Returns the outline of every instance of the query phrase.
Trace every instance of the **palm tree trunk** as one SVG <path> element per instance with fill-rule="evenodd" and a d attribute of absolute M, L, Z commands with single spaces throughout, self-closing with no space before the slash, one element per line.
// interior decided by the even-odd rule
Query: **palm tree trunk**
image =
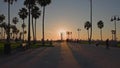
<path fill-rule="evenodd" d="M 78 40 L 80 40 L 79 29 L 78 31 Z"/>
<path fill-rule="evenodd" d="M 28 24 L 28 47 L 30 47 L 30 2 L 29 4 L 29 8 L 28 6 L 29 13 Z"/>
<path fill-rule="evenodd" d="M 24 41 L 24 26 L 23 28 L 23 43 Z M 24 21 L 23 19 L 23 23 L 24 25 Z"/>
<path fill-rule="evenodd" d="M 7 38 L 7 42 L 10 43 L 10 3 L 8 1 L 8 31 Z"/>
<path fill-rule="evenodd" d="M 87 30 L 88 36 L 88 42 L 90 38 L 89 37 L 89 29 Z"/>
<path fill-rule="evenodd" d="M 44 37 L 44 23 L 45 11 L 45 6 L 43 6 L 43 14 L 42 25 L 42 36 L 43 34 L 42 42 L 43 46 L 45 44 Z"/>
<path fill-rule="evenodd" d="M 35 34 L 34 36 L 35 32 L 34 34 L 34 28 L 33 19 L 33 15 L 32 17 L 32 29 L 33 33 L 32 31 L 33 35 L 33 41 L 35 41 Z"/>
<path fill-rule="evenodd" d="M 35 42 L 36 40 L 36 18 L 35 20 Z"/>
<path fill-rule="evenodd" d="M 101 39 L 102 42 L 102 29 L 100 29 Z"/>
<path fill-rule="evenodd" d="M 91 45 L 92 33 L 92 0 L 90 0 L 90 15 L 91 27 L 90 38 L 89 42 L 90 41 L 89 45 L 90 43 Z"/>

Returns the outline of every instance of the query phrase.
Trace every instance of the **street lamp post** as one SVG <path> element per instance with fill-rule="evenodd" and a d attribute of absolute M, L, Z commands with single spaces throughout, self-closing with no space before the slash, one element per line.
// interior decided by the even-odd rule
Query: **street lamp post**
<path fill-rule="evenodd" d="M 120 20 L 119 16 L 115 15 L 117 16 L 112 16 L 111 18 L 111 22 L 114 22 L 115 27 L 114 31 L 115 29 L 114 34 L 114 39 L 116 42 L 117 38 L 117 33 L 116 22 L 119 21 L 120 21 Z"/>

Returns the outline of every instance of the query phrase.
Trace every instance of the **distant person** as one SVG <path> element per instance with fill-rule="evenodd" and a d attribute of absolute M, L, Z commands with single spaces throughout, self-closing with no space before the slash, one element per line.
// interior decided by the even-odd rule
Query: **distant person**
<path fill-rule="evenodd" d="M 106 42 L 106 49 L 109 49 L 109 39 L 107 39 Z"/>

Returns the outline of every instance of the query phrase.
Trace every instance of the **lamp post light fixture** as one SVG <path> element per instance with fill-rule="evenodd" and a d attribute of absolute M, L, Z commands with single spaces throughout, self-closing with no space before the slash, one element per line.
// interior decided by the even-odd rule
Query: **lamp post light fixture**
<path fill-rule="evenodd" d="M 114 39 L 116 42 L 117 38 L 117 33 L 116 22 L 119 21 L 120 21 L 120 20 L 119 16 L 116 15 L 111 17 L 111 22 L 114 22 L 115 27 L 114 30 Z"/>

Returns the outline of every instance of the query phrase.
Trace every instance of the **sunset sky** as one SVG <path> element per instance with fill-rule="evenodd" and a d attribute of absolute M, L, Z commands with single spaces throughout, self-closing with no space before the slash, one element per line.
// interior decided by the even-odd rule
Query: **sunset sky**
<path fill-rule="evenodd" d="M 89 13 L 90 7 L 90 0 L 52 0 L 52 3 L 46 7 L 45 25 L 45 38 L 48 39 L 54 39 L 52 40 L 60 39 L 60 32 L 63 32 L 64 34 L 64 39 L 66 39 L 66 31 L 71 31 L 73 33 L 72 38 L 75 39 L 76 39 L 78 34 L 77 33 L 77 29 L 79 28 L 81 29 L 80 34 L 80 38 L 83 39 L 87 39 L 87 32 L 85 28 L 84 30 L 84 24 L 85 22 L 90 20 L 90 11 Z M 114 29 L 114 23 L 112 22 L 110 22 L 111 17 L 115 15 L 120 15 L 120 0 L 93 0 L 93 35 L 92 39 L 100 39 L 100 31 L 97 26 L 97 22 L 100 20 L 102 20 L 104 23 L 103 34 L 103 38 L 104 40 L 108 38 L 111 39 L 111 30 Z M 11 6 L 11 21 L 13 17 L 19 17 L 18 15 L 19 9 L 23 8 L 21 7 L 26 7 L 23 5 L 23 1 L 25 0 L 19 0 Z M 7 23 L 7 3 L 4 2 L 4 0 L 0 0 L 0 14 L 4 14 L 6 17 L 5 23 L 6 21 Z M 42 26 L 42 14 L 39 19 L 37 21 L 37 39 L 41 39 L 42 33 L 41 34 Z M 120 39 L 120 21 L 118 22 L 117 23 L 117 37 L 119 41 Z M 22 29 L 21 28 L 22 20 L 20 19 L 19 18 L 19 23 L 17 24 L 18 28 Z M 28 20 L 29 19 L 25 19 L 25 22 L 27 26 Z M 40 9 L 42 10 L 41 6 Z M 11 23 L 13 24 L 12 21 Z M 27 31 L 27 28 L 26 29 Z"/>

